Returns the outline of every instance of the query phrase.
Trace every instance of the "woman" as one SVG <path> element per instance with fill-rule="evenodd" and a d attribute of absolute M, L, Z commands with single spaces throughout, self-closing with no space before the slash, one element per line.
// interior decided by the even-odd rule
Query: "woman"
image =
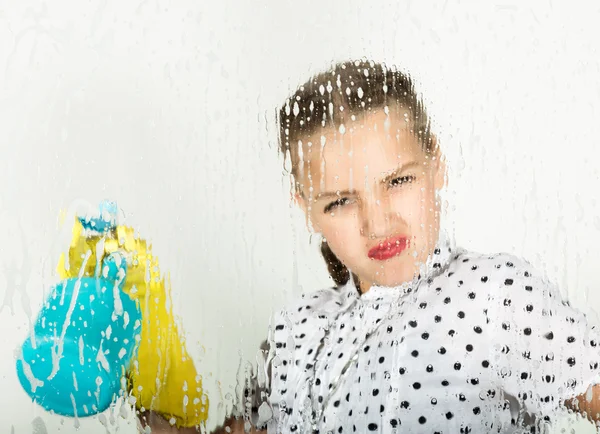
<path fill-rule="evenodd" d="M 396 69 L 369 61 L 343 62 L 307 81 L 280 109 L 280 149 L 290 164 L 296 202 L 304 210 L 310 229 L 323 237 L 322 250 L 336 287 L 308 294 L 276 315 L 270 330 L 267 384 L 253 389 L 254 411 L 245 420 L 268 432 L 416 432 L 420 433 L 543 432 L 562 403 L 594 417 L 600 408 L 595 392 L 583 397 L 598 381 L 600 333 L 588 324 L 585 316 L 561 300 L 559 291 L 527 262 L 509 254 L 478 254 L 459 248 L 440 230 L 441 210 L 440 192 L 445 186 L 445 162 L 427 114 L 410 78 Z M 243 421 L 231 419 L 225 424 L 236 432 L 243 430 Z"/>

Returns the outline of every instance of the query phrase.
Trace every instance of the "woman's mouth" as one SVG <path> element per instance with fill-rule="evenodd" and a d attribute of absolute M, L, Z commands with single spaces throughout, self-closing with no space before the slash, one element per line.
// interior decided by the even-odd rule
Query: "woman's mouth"
<path fill-rule="evenodd" d="M 368 257 L 371 259 L 383 261 L 399 255 L 408 248 L 409 242 L 408 238 L 405 236 L 400 236 L 389 238 L 385 240 L 369 250 Z"/>

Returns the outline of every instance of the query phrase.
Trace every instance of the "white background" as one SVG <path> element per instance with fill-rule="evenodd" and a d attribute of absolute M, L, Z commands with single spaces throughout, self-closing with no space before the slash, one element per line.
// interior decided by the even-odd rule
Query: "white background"
<path fill-rule="evenodd" d="M 0 431 L 28 434 L 44 425 L 48 432 L 75 433 L 75 421 L 47 415 L 29 401 L 16 380 L 13 353 L 25 336 L 49 286 L 56 281 L 55 268 L 59 253 L 67 248 L 73 213 L 79 201 L 94 203 L 106 197 L 118 201 L 127 222 L 152 241 L 163 271 L 171 274 L 175 309 L 187 333 L 188 343 L 212 400 L 210 425 L 216 424 L 235 391 L 235 374 L 242 361 L 252 360 L 259 342 L 265 337 L 270 312 L 294 294 L 330 285 L 315 242 L 311 245 L 299 212 L 289 206 L 289 187 L 275 149 L 274 110 L 300 82 L 336 61 L 365 56 L 395 64 L 412 73 L 423 92 L 451 166 L 450 194 L 458 244 L 480 251 L 507 251 L 524 255 L 558 281 L 572 303 L 592 314 L 600 307 L 597 251 L 600 239 L 598 151 L 600 144 L 600 4 L 594 1 L 551 0 L 509 1 L 308 0 L 128 1 L 18 1 L 0 0 L 0 285 L 2 297 L 0 350 Z M 136 432 L 131 419 L 105 417 L 105 427 L 98 418 L 79 420 L 83 433 Z"/>

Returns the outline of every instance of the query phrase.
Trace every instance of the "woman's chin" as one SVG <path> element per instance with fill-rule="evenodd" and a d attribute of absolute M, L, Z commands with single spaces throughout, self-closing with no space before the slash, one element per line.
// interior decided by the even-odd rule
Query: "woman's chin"
<path fill-rule="evenodd" d="M 394 287 L 399 286 L 405 283 L 413 280 L 416 276 L 415 271 L 403 269 L 405 270 L 392 269 L 387 272 L 383 271 L 383 272 L 376 273 L 372 281 L 373 281 L 375 286 Z"/>
<path fill-rule="evenodd" d="M 394 287 L 413 280 L 418 273 L 418 267 L 416 267 L 416 262 L 414 258 L 405 254 L 403 254 L 396 257 L 383 261 L 374 262 L 370 273 L 373 278 L 371 280 L 376 286 L 383 286 Z"/>

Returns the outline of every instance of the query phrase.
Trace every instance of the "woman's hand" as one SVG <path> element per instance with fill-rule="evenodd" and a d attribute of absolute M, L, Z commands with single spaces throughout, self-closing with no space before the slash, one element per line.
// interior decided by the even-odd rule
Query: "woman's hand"
<path fill-rule="evenodd" d="M 565 402 L 565 406 L 570 409 L 583 415 L 585 412 L 585 417 L 593 423 L 600 422 L 600 384 L 592 385 L 592 392 L 591 397 L 587 395 L 587 392 L 570 400 Z M 591 398 L 591 401 L 587 399 Z"/>

